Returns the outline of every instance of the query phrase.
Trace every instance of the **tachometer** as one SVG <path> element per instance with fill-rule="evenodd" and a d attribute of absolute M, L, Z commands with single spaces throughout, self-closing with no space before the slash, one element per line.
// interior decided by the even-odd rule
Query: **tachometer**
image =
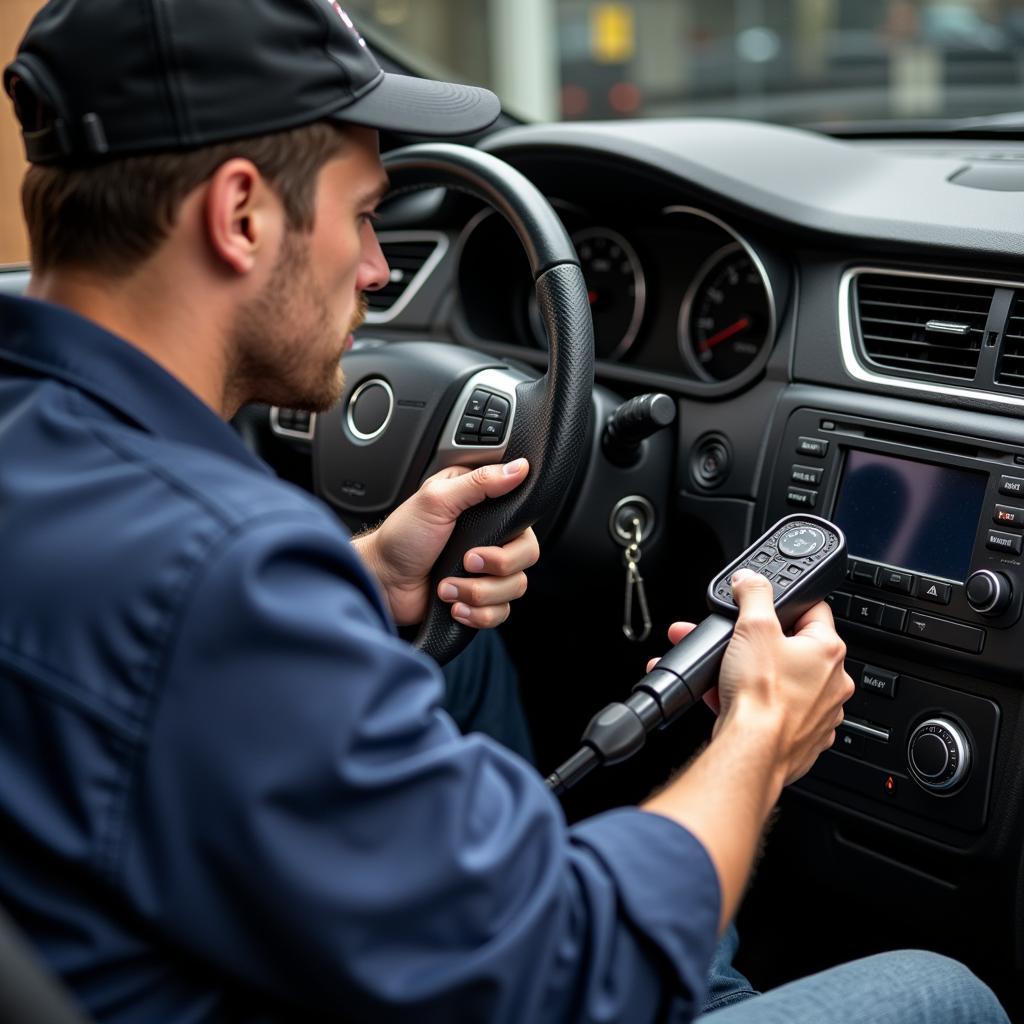
<path fill-rule="evenodd" d="M 686 294 L 680 311 L 679 342 L 682 354 L 688 365 L 699 378 L 710 381 L 722 381 L 736 376 L 748 367 L 772 340 L 774 329 L 774 309 L 763 271 L 739 243 L 731 243 L 713 254 L 700 269 Z"/>
<path fill-rule="evenodd" d="M 571 237 L 578 254 L 586 285 L 594 324 L 595 344 L 595 357 L 599 359 L 618 359 L 632 346 L 642 323 L 646 298 L 646 285 L 642 267 L 634 249 L 619 233 L 603 227 L 593 227 L 578 232 Z M 547 348 L 547 338 L 533 298 L 528 306 L 531 325 L 538 342 Z"/>

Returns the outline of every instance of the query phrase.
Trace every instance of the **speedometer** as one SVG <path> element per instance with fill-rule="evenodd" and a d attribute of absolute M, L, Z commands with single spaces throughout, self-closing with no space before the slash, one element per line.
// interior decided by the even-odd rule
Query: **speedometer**
<path fill-rule="evenodd" d="M 679 319 L 679 343 L 684 360 L 697 376 L 708 381 L 722 381 L 736 376 L 748 367 L 772 340 L 774 332 L 774 309 L 763 272 L 748 252 L 738 243 L 732 243 L 714 253 L 697 273 L 684 299 Z"/>

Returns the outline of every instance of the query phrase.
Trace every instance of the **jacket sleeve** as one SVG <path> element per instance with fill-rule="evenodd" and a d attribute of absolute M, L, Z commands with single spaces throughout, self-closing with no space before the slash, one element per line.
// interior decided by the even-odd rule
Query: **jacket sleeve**
<path fill-rule="evenodd" d="M 720 913 L 717 876 L 703 847 L 676 823 L 635 810 L 617 810 L 568 830 L 558 804 L 531 766 L 482 736 L 461 737 L 439 705 L 443 686 L 436 666 L 396 637 L 350 544 L 330 523 L 294 515 L 265 518 L 225 539 L 183 597 L 126 822 L 118 878 L 128 902 L 165 936 L 253 989 L 307 1009 L 378 1021 L 642 1021 L 656 1019 L 671 1000 L 690 1016 L 699 1011 Z"/>

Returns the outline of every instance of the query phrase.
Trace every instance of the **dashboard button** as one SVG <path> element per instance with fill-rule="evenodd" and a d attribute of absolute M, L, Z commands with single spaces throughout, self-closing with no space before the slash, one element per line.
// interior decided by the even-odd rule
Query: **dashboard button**
<path fill-rule="evenodd" d="M 996 504 L 993 516 L 993 521 L 1002 526 L 1017 529 L 1024 529 L 1024 508 L 1012 506 Z"/>
<path fill-rule="evenodd" d="M 834 617 L 839 618 L 847 618 L 849 614 L 851 595 L 844 592 L 832 592 L 825 600 L 832 610 Z"/>
<path fill-rule="evenodd" d="M 1024 540 L 1020 535 L 1009 534 L 994 530 L 990 530 L 987 535 L 986 546 L 989 550 L 1000 551 L 1018 555 L 1022 553 L 1022 544 Z"/>
<path fill-rule="evenodd" d="M 899 677 L 898 673 L 869 665 L 865 665 L 862 671 L 859 683 L 862 690 L 894 699 L 896 695 L 896 687 Z"/>
<path fill-rule="evenodd" d="M 971 653 L 980 653 L 985 635 L 983 630 L 946 619 L 912 611 L 908 616 L 906 631 L 907 635 Z"/>
<path fill-rule="evenodd" d="M 855 582 L 861 583 L 874 586 L 876 581 L 877 568 L 874 564 L 854 561 L 850 565 L 849 572 L 850 578 Z"/>
<path fill-rule="evenodd" d="M 815 507 L 817 495 L 817 491 L 803 489 L 799 488 L 791 487 L 787 489 L 786 499 L 788 504 L 792 506 L 811 508 Z"/>
<path fill-rule="evenodd" d="M 810 437 L 799 437 L 796 449 L 796 453 L 819 458 L 824 458 L 828 452 L 829 443 L 827 440 Z"/>
<path fill-rule="evenodd" d="M 911 594 L 914 578 L 911 574 L 882 567 L 879 572 L 878 579 L 878 585 L 884 589 L 903 594 Z"/>
<path fill-rule="evenodd" d="M 815 487 L 819 485 L 824 471 L 820 468 L 816 468 L 799 465 L 794 465 L 792 468 L 791 481 L 794 483 L 807 485 Z"/>
<path fill-rule="evenodd" d="M 866 625 L 879 626 L 882 620 L 884 605 L 880 602 L 854 596 L 851 599 L 849 617 L 850 621 Z"/>
<path fill-rule="evenodd" d="M 900 607 L 889 605 L 884 606 L 881 625 L 883 629 L 892 632 L 899 633 L 903 633 L 907 613 L 906 609 Z"/>
<path fill-rule="evenodd" d="M 925 577 L 919 577 L 915 596 L 922 600 L 945 605 L 949 604 L 951 596 L 951 586 L 943 582 Z"/>
<path fill-rule="evenodd" d="M 999 490 L 999 494 L 1014 496 L 1024 496 L 1024 478 L 1004 475 L 1000 477 Z"/>

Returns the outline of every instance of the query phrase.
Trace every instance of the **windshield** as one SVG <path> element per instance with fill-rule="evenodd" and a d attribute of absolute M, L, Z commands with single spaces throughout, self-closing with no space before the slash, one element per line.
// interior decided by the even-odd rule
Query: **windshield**
<path fill-rule="evenodd" d="M 921 0 L 633 0 L 629 2 L 569 0 L 349 0 L 351 13 L 383 46 L 416 71 L 486 85 L 498 93 L 507 111 L 528 120 L 591 119 L 693 115 L 750 117 L 793 124 L 861 122 L 866 120 L 954 118 L 1017 111 L 1024 108 L 1024 4 L 1007 0 L 964 0 L 956 3 Z"/>

